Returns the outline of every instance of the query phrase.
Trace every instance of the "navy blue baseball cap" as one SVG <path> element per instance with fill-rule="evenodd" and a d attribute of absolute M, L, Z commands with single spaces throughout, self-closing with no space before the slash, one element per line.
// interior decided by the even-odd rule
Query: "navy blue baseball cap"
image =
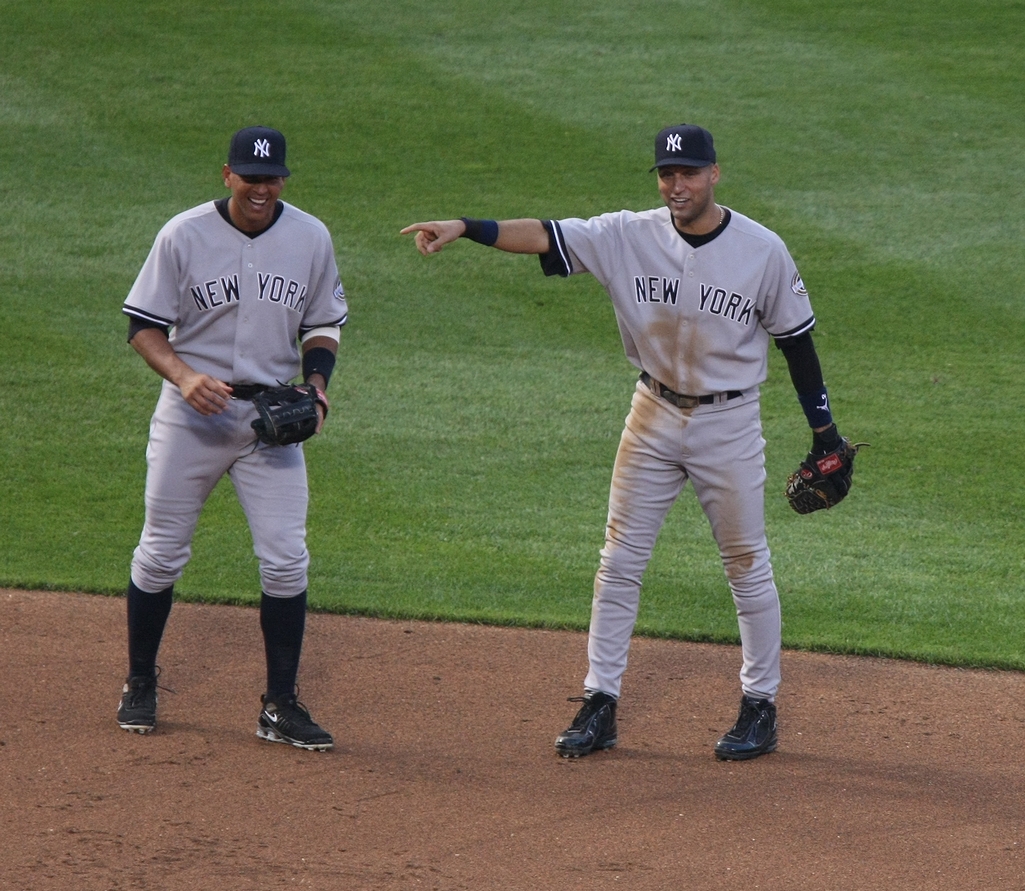
<path fill-rule="evenodd" d="M 290 170 L 285 166 L 286 146 L 285 137 L 279 131 L 267 127 L 255 126 L 239 130 L 233 136 L 229 147 L 228 165 L 233 173 L 242 176 L 290 176 Z"/>
<path fill-rule="evenodd" d="M 650 172 L 662 167 L 673 166 L 703 167 L 716 163 L 716 155 L 711 132 L 699 126 L 685 123 L 667 127 L 659 132 L 655 140 L 655 163 Z"/>

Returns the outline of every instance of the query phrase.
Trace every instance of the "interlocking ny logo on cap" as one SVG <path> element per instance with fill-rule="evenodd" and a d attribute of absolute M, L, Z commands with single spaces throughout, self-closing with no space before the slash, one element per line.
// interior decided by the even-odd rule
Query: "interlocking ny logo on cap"
<path fill-rule="evenodd" d="M 668 166 L 684 166 L 703 167 L 716 163 L 716 157 L 711 133 L 699 126 L 688 124 L 679 124 L 664 128 L 657 134 L 654 141 L 655 155 L 655 165 L 650 170 Z"/>
<path fill-rule="evenodd" d="M 232 137 L 228 154 L 228 165 L 233 172 L 241 176 L 252 175 L 263 175 L 287 177 L 291 174 L 285 165 L 286 147 L 284 135 L 272 128 L 260 126 L 239 129 Z"/>

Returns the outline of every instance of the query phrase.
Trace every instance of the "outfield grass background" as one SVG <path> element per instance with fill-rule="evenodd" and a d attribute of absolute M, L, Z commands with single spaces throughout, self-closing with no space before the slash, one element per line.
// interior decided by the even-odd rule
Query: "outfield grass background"
<path fill-rule="evenodd" d="M 508 256 L 463 242 L 426 261 L 397 230 L 415 220 L 460 216 L 577 216 L 659 203 L 649 166 L 654 133 L 668 122 L 697 121 L 715 133 L 723 174 L 718 199 L 781 233 L 799 264 L 819 320 L 816 341 L 842 432 L 873 444 L 859 459 L 855 492 L 839 510 L 798 518 L 779 492 L 810 439 L 781 358 L 774 349 L 762 403 L 770 472 L 768 522 L 788 646 L 1025 669 L 1025 538 L 1022 521 L 1023 185 L 1025 181 L 1025 3 L 957 0 L 824 4 L 807 1 L 484 3 L 456 0 L 437 9 L 407 2 L 149 3 L 0 0 L 0 199 L 0 448 L 0 585 L 121 593 L 141 526 L 145 440 L 159 382 L 127 345 L 120 306 L 160 226 L 176 212 L 223 193 L 219 172 L 231 131 L 258 122 L 286 132 L 293 175 L 283 197 L 325 220 L 332 232 L 352 311 L 331 390 L 334 413 L 323 436 L 309 444 L 311 603 L 321 610 L 586 628 L 614 452 L 636 374 L 623 357 L 609 302 L 593 279 L 545 280 L 533 258 Z M 735 641 L 736 621 L 708 527 L 689 492 L 671 514 L 646 577 L 639 632 L 700 640 Z M 220 485 L 204 512 L 180 597 L 255 603 L 259 584 L 247 529 L 229 485 Z"/>

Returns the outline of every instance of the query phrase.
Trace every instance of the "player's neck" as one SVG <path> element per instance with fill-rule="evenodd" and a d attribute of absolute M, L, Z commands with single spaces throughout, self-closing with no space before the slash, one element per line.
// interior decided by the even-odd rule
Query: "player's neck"
<path fill-rule="evenodd" d="M 280 200 L 276 201 L 273 213 L 269 223 L 253 228 L 253 223 L 245 219 L 234 206 L 231 196 L 215 201 L 215 205 L 221 215 L 228 223 L 239 231 L 250 237 L 256 237 L 268 230 L 277 222 L 284 209 L 284 205 Z"/>
<path fill-rule="evenodd" d="M 691 247 L 698 247 L 713 240 L 724 230 L 730 219 L 731 213 L 724 208 L 717 205 L 712 205 L 715 209 L 713 224 L 711 228 L 707 226 L 689 226 L 682 229 L 673 218 L 672 222 L 677 232 Z"/>
<path fill-rule="evenodd" d="M 713 201 L 710 206 L 699 216 L 684 225 L 680 225 L 674 217 L 674 226 L 681 235 L 700 236 L 712 233 L 723 224 L 725 217 L 725 209 Z"/>

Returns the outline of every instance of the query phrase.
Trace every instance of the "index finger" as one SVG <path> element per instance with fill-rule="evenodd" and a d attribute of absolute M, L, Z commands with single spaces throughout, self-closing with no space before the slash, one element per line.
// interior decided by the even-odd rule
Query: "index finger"
<path fill-rule="evenodd" d="M 410 225 L 402 229 L 399 234 L 408 234 L 417 231 L 426 231 L 432 228 L 435 224 L 424 222 L 423 222 Z"/>

